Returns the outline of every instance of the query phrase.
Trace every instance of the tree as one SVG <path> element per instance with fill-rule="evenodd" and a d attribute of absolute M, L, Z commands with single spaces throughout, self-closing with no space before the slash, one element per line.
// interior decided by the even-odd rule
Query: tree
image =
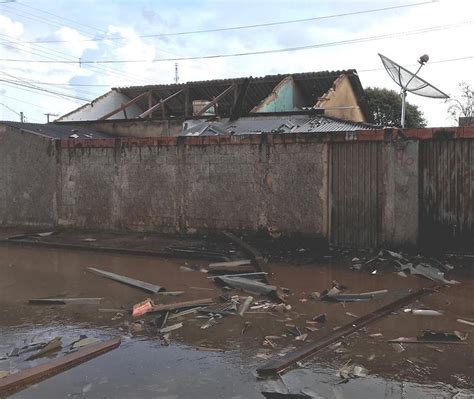
<path fill-rule="evenodd" d="M 447 100 L 450 105 L 448 108 L 448 112 L 452 119 L 457 123 L 458 123 L 460 117 L 469 118 L 467 124 L 470 125 L 469 119 L 474 118 L 474 90 L 470 87 L 468 83 L 464 82 L 459 82 L 459 88 L 460 94 L 457 96 Z"/>
<path fill-rule="evenodd" d="M 370 114 L 372 115 L 375 123 L 387 127 L 401 127 L 401 108 L 402 104 L 401 97 L 396 91 L 374 87 L 370 87 L 365 90 L 365 97 L 368 104 Z M 427 123 L 423 116 L 423 114 L 416 105 L 411 104 L 407 102 L 406 107 L 405 128 L 416 128 L 425 127 Z"/>

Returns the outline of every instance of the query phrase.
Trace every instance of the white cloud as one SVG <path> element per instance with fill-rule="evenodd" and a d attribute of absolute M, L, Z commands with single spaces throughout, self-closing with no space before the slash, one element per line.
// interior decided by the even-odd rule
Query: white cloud
<path fill-rule="evenodd" d="M 70 42 L 61 45 L 61 50 L 67 53 L 72 56 L 78 57 L 82 56 L 85 50 L 90 49 L 97 49 L 97 44 L 93 41 L 84 41 L 89 38 L 85 36 L 76 30 L 72 28 L 64 26 L 55 32 L 55 35 L 58 39 Z"/>
<path fill-rule="evenodd" d="M 19 22 L 15 22 L 9 18 L 3 15 L 0 15 L 0 33 L 7 36 L 11 38 L 17 38 L 22 35 L 23 31 L 23 24 Z"/>

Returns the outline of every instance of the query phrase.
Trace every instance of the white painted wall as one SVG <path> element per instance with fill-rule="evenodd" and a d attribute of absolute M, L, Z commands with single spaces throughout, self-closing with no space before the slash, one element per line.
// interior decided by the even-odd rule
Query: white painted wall
<path fill-rule="evenodd" d="M 131 100 L 127 96 L 112 89 L 111 91 L 93 101 L 91 104 L 87 104 L 57 119 L 57 121 L 80 121 L 97 120 L 108 113 L 120 107 L 122 103 L 125 103 Z M 135 118 L 143 112 L 144 112 L 138 105 L 133 104 L 126 109 L 128 119 L 129 118 Z M 124 119 L 124 112 L 120 112 L 107 119 Z"/>

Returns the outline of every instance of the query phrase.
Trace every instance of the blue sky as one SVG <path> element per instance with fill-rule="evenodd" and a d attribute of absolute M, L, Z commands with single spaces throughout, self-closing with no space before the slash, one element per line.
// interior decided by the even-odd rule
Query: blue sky
<path fill-rule="evenodd" d="M 469 45 L 474 32 L 474 23 L 468 23 L 474 7 L 469 0 L 442 0 L 401 9 L 261 28 L 143 39 L 140 35 L 181 32 L 315 17 L 425 2 L 424 0 L 380 1 L 166 1 L 140 0 L 133 1 L 81 0 L 75 1 L 21 0 L 0 5 L 0 59 L 19 59 L 23 62 L 0 61 L 0 78 L 11 82 L 0 82 L 0 119 L 17 120 L 21 110 L 30 122 L 44 122 L 46 112 L 63 114 L 104 93 L 110 87 L 140 84 L 172 83 L 175 62 L 153 62 L 153 59 L 223 54 L 301 46 L 409 31 L 442 25 L 461 24 L 455 27 L 416 35 L 398 36 L 386 39 L 294 52 L 179 62 L 180 81 L 324 70 L 358 69 L 363 86 L 397 88 L 386 74 L 377 55 L 378 51 L 412 69 L 421 53 L 429 53 L 431 61 L 420 74 L 448 94 L 456 95 L 459 81 L 472 81 L 473 58 L 452 62 L 439 61 L 472 56 Z M 442 101 L 412 96 L 407 100 L 420 106 L 431 126 L 453 125 L 447 114 L 447 105 Z M 83 65 L 73 64 L 42 64 L 33 61 L 49 59 L 66 59 L 76 61 L 81 60 L 144 60 L 139 63 Z M 35 86 L 79 98 L 65 98 L 12 84 L 12 80 L 17 83 Z M 121 37 L 123 40 L 84 41 L 85 38 Z M 68 43 L 24 43 L 34 41 L 60 39 Z M 79 84 L 101 86 L 75 86 Z"/>

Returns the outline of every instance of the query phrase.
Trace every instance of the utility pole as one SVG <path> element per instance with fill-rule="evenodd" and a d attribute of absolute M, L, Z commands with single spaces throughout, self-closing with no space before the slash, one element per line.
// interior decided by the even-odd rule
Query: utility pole
<path fill-rule="evenodd" d="M 59 116 L 59 114 L 51 113 L 47 113 L 43 114 L 46 115 L 47 119 L 47 123 L 51 122 L 50 121 L 50 116 Z"/>
<path fill-rule="evenodd" d="M 175 63 L 175 83 L 177 84 L 179 80 L 178 65 L 178 63 Z"/>
<path fill-rule="evenodd" d="M 23 112 L 20 112 L 20 117 L 21 123 L 24 123 L 25 121 L 25 116 Z"/>

